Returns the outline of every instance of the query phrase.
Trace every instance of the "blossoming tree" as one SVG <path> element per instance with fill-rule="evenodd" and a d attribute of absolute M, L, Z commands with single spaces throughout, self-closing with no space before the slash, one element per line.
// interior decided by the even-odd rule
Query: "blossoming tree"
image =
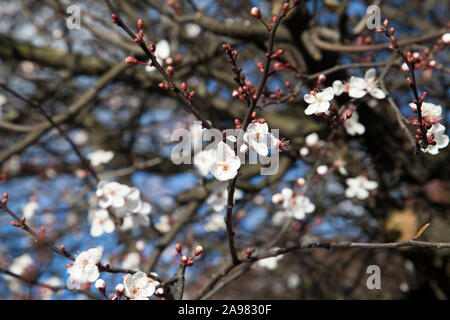
<path fill-rule="evenodd" d="M 400 298 L 421 296 L 444 299 L 450 295 L 450 262 L 448 92 L 450 26 L 441 8 L 444 0 L 428 6 L 421 2 L 408 2 L 412 14 L 396 1 L 383 2 L 379 16 L 366 15 L 367 2 L 276 0 L 243 1 L 203 0 L 111 1 L 98 2 L 78 1 L 79 17 L 66 17 L 68 1 L 17 1 L 6 4 L 0 30 L 0 166 L 0 274 L 0 298 L 145 300 L 150 299 L 264 298 Z M 368 265 L 379 265 L 383 274 L 383 291 L 373 292 L 363 285 Z"/>

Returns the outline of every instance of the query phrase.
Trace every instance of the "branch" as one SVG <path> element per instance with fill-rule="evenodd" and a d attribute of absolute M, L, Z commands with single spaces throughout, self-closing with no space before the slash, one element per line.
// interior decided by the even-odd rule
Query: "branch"
<path fill-rule="evenodd" d="M 63 138 L 67 141 L 81 161 L 85 168 L 90 172 L 97 182 L 101 181 L 100 180 L 96 172 L 89 162 L 85 158 L 81 153 L 79 149 L 69 136 L 66 133 L 53 119 L 50 115 L 48 115 L 44 108 L 40 105 L 35 103 L 29 99 L 24 97 L 17 92 L 8 87 L 4 84 L 0 82 L 0 87 L 9 92 L 14 96 L 19 99 L 26 103 L 35 109 L 42 113 L 49 123 L 55 128 L 56 128 Z"/>
<path fill-rule="evenodd" d="M 129 66 L 124 62 L 117 65 L 100 77 L 96 84 L 87 91 L 80 97 L 62 113 L 55 116 L 51 119 L 58 125 L 71 119 L 76 115 L 90 102 L 95 98 L 100 90 L 106 86 L 109 82 L 123 71 L 123 70 Z M 32 131 L 22 139 L 0 153 L 0 165 L 11 156 L 20 152 L 28 147 L 38 140 L 45 133 L 52 128 L 52 124 L 48 122 L 39 125 Z"/>
<path fill-rule="evenodd" d="M 190 100 L 185 97 L 183 90 L 174 84 L 172 79 L 159 63 L 156 58 L 147 46 L 143 39 L 137 43 L 148 57 L 151 60 L 152 66 L 156 67 L 156 68 L 170 86 L 177 94 L 182 102 L 185 104 L 189 111 L 197 117 L 201 121 L 203 126 L 209 129 L 214 128 L 206 120 Z M 112 15 L 115 15 L 115 20 L 116 24 L 124 30 L 134 41 L 137 37 L 120 17 L 117 11 L 114 7 L 109 0 L 104 0 L 109 9 Z"/>

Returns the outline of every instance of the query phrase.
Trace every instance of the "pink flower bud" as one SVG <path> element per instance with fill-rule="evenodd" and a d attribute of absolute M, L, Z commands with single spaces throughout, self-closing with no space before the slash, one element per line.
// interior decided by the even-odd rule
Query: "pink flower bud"
<path fill-rule="evenodd" d="M 125 291 L 125 287 L 124 285 L 120 283 L 121 284 L 116 285 L 115 290 L 118 295 L 123 295 Z"/>
<path fill-rule="evenodd" d="M 259 8 L 257 7 L 253 7 L 250 12 L 250 15 L 258 19 L 261 18 L 261 13 Z"/>
<path fill-rule="evenodd" d="M 95 283 L 95 288 L 100 292 L 103 294 L 104 294 L 106 287 L 106 282 L 102 279 L 98 279 Z"/>
<path fill-rule="evenodd" d="M 298 187 L 299 187 L 303 186 L 306 182 L 307 181 L 303 178 L 298 178 L 296 182 Z"/>
<path fill-rule="evenodd" d="M 131 64 L 137 64 L 138 60 L 135 58 L 130 56 L 126 58 L 126 63 Z"/>
<path fill-rule="evenodd" d="M 199 256 L 203 251 L 203 247 L 201 246 L 197 246 L 195 249 L 194 255 L 197 256 Z"/>

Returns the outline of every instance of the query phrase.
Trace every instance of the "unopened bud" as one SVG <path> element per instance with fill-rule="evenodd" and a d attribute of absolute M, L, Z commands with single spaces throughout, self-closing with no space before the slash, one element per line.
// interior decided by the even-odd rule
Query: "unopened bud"
<path fill-rule="evenodd" d="M 195 256 L 199 256 L 203 251 L 203 247 L 201 246 L 197 246 L 194 253 Z"/>
<path fill-rule="evenodd" d="M 120 283 L 121 284 L 116 285 L 115 289 L 116 293 L 120 296 L 124 294 L 125 290 L 125 286 L 124 285 Z"/>
<path fill-rule="evenodd" d="M 143 29 L 143 20 L 141 19 L 140 18 L 137 22 L 137 26 L 139 29 Z"/>
<path fill-rule="evenodd" d="M 187 266 L 192 266 L 194 264 L 194 260 L 191 258 L 189 258 L 186 263 Z"/>
<path fill-rule="evenodd" d="M 326 79 L 326 76 L 322 74 L 320 75 L 319 76 L 317 82 L 319 84 L 323 83 Z"/>
<path fill-rule="evenodd" d="M 138 62 L 139 61 L 135 58 L 130 56 L 126 58 L 126 63 L 131 64 L 137 64 Z"/>
<path fill-rule="evenodd" d="M 169 76 L 172 76 L 174 72 L 174 67 L 172 66 L 168 66 L 166 70 Z"/>
<path fill-rule="evenodd" d="M 258 19 L 261 18 L 261 13 L 259 8 L 257 7 L 253 7 L 250 12 L 250 15 Z"/>
<path fill-rule="evenodd" d="M 307 181 L 303 178 L 298 178 L 296 182 L 298 187 L 299 187 L 303 186 L 306 182 Z"/>
<path fill-rule="evenodd" d="M 181 253 L 182 249 L 182 247 L 180 243 L 176 243 L 175 246 L 175 250 L 179 253 Z"/>
<path fill-rule="evenodd" d="M 104 294 L 105 292 L 106 286 L 106 282 L 102 279 L 98 279 L 95 283 L 95 287 L 100 293 Z"/>

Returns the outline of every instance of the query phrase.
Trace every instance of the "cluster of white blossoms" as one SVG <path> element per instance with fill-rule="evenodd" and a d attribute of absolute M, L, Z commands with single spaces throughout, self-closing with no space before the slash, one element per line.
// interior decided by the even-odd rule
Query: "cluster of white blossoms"
<path fill-rule="evenodd" d="M 67 270 L 70 275 L 67 284 L 70 289 L 78 287 L 85 283 L 93 282 L 97 280 L 100 274 L 97 264 L 99 263 L 102 257 L 103 251 L 103 247 L 99 247 L 95 248 L 92 248 L 86 251 L 81 252 L 76 258 L 74 262 Z"/>
<path fill-rule="evenodd" d="M 366 177 L 361 175 L 354 178 L 349 178 L 345 180 L 348 186 L 345 192 L 346 197 L 351 198 L 355 197 L 361 200 L 368 198 L 371 190 L 375 190 L 378 186 L 378 182 L 369 180 Z"/>
<path fill-rule="evenodd" d="M 293 190 L 289 188 L 282 188 L 281 193 L 277 193 L 272 196 L 272 202 L 275 204 L 282 204 L 284 211 L 279 211 L 277 219 L 279 219 L 282 212 L 285 216 L 292 217 L 296 219 L 301 220 L 305 218 L 306 214 L 313 212 L 315 209 L 315 205 L 310 202 L 309 198 L 303 195 L 299 195 L 295 194 Z"/>
<path fill-rule="evenodd" d="M 385 99 L 385 93 L 377 86 L 376 73 L 376 69 L 372 68 L 366 71 L 364 78 L 352 76 L 347 84 L 339 80 L 334 81 L 332 85 L 335 95 L 338 96 L 345 92 L 352 98 L 362 98 L 368 93 L 373 97 L 377 99 Z"/>
<path fill-rule="evenodd" d="M 141 226 L 148 226 L 150 222 L 149 214 L 152 208 L 150 204 L 141 200 L 139 189 L 115 182 L 107 182 L 101 181 L 96 192 L 100 208 L 90 210 L 89 215 L 89 219 L 91 223 L 91 235 L 95 237 L 102 235 L 104 233 L 110 233 L 114 231 L 117 223 L 114 219 L 122 219 L 120 230 L 129 230 Z"/>
<path fill-rule="evenodd" d="M 316 89 L 308 94 L 304 94 L 304 100 L 308 103 L 308 107 L 305 110 L 305 114 L 309 115 L 321 113 L 327 113 L 330 107 L 330 101 L 333 100 L 334 96 L 338 96 L 345 92 L 352 98 L 363 98 L 368 93 L 373 97 L 377 99 L 385 99 L 385 94 L 377 85 L 376 74 L 376 70 L 373 68 L 366 71 L 364 78 L 353 76 L 350 78 L 349 82 L 343 82 L 339 80 L 334 81 L 331 87 L 324 88 L 322 91 Z M 365 127 L 358 120 L 358 115 L 356 111 L 353 111 L 352 116 L 344 121 L 344 127 L 349 135 L 362 135 L 365 131 Z"/>
<path fill-rule="evenodd" d="M 90 153 L 86 156 L 87 158 L 91 163 L 91 165 L 95 167 L 101 165 L 99 164 L 104 164 L 109 162 L 112 160 L 114 156 L 114 152 L 110 151 L 100 150 L 98 150 L 91 153 Z"/>
<path fill-rule="evenodd" d="M 222 181 L 233 179 L 236 175 L 241 165 L 241 161 L 232 148 L 226 143 L 222 141 L 216 144 L 212 143 L 203 150 L 195 154 L 193 160 L 195 167 L 202 176 L 206 176 L 211 172 L 217 180 Z M 281 141 L 270 132 L 267 124 L 263 121 L 255 121 L 250 124 L 242 137 L 244 142 L 242 145 L 238 145 L 240 153 L 244 153 L 250 150 L 255 152 L 261 156 L 268 156 L 270 150 L 281 148 Z M 233 143 L 237 142 L 236 136 L 230 136 L 226 138 Z"/>
<path fill-rule="evenodd" d="M 440 121 L 443 117 L 442 112 L 442 106 L 433 104 L 434 103 L 423 102 L 421 108 L 423 121 L 428 123 L 432 126 L 427 132 L 427 138 L 432 138 L 433 142 L 428 144 L 426 148 L 420 148 L 424 153 L 428 153 L 434 155 L 438 154 L 440 149 L 447 147 L 449 141 L 449 137 L 445 133 L 446 129 L 445 126 L 440 123 Z M 409 105 L 413 111 L 417 112 L 417 107 L 415 103 L 410 103 Z"/>

